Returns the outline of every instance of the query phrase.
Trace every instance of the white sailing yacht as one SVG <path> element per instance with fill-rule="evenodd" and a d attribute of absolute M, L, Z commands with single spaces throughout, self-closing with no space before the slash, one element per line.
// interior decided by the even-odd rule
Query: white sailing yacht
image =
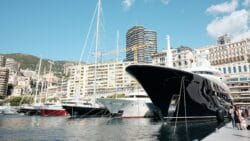
<path fill-rule="evenodd" d="M 94 76 L 94 81 L 93 96 L 93 100 L 89 102 L 90 101 L 83 101 L 78 99 L 80 98 L 77 98 L 73 101 L 67 101 L 63 103 L 63 108 L 73 117 L 94 117 L 105 116 L 109 115 L 109 113 L 107 109 L 103 107 L 96 103 L 96 82 L 97 64 L 97 53 L 99 45 L 99 28 L 100 16 L 101 4 L 101 0 L 98 0 L 97 9 L 97 17 L 96 22 L 97 20 L 96 29 L 95 48 L 95 57 Z M 78 95 L 78 92 L 77 93 Z"/>

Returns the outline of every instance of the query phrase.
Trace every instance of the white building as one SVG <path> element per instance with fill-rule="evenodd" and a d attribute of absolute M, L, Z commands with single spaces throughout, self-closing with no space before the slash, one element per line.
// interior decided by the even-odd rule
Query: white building
<path fill-rule="evenodd" d="M 68 80 L 66 78 L 62 77 L 58 83 L 58 96 L 62 98 L 67 98 L 67 92 Z"/>
<path fill-rule="evenodd" d="M 245 106 L 246 105 L 250 106 L 250 38 L 244 39 L 240 41 L 235 42 L 231 42 L 229 37 L 226 35 L 218 38 L 217 44 L 200 48 L 194 49 L 194 50 L 186 48 L 181 48 L 171 49 L 173 57 L 173 66 L 179 69 L 183 69 L 191 67 L 193 62 L 199 66 L 198 62 L 200 62 L 199 58 L 203 58 L 207 60 L 214 68 L 219 69 L 223 73 L 224 73 L 227 80 L 228 85 L 231 91 L 231 94 L 234 98 L 234 104 L 239 105 Z M 153 63 L 156 65 L 166 66 L 167 54 L 167 50 L 157 54 L 153 56 Z"/>
<path fill-rule="evenodd" d="M 14 59 L 10 58 L 7 58 L 6 61 L 5 67 L 9 69 L 10 73 L 10 75 L 16 75 L 19 71 L 20 66 L 18 62 L 17 63 Z"/>
<path fill-rule="evenodd" d="M 5 67 L 6 61 L 6 60 L 5 56 L 0 55 L 0 67 Z"/>
<path fill-rule="evenodd" d="M 130 89 L 136 87 L 134 86 L 138 85 L 136 81 L 127 73 L 125 71 L 126 66 L 127 66 L 133 63 L 134 62 L 107 62 L 109 63 L 105 63 L 97 64 L 96 67 L 96 93 L 98 97 L 104 96 L 111 95 L 118 91 L 123 92 L 127 90 L 125 89 Z M 85 64 L 81 65 L 77 65 L 73 67 L 71 67 L 70 72 L 70 74 L 68 82 L 68 96 L 89 96 L 93 94 L 94 92 L 94 85 L 95 65 L 93 64 Z"/>
<path fill-rule="evenodd" d="M 8 69 L 4 67 L 0 67 L 0 95 L 5 95 L 6 96 L 7 95 L 8 85 L 9 71 Z"/>
<path fill-rule="evenodd" d="M 204 48 L 199 49 L 202 50 L 207 50 L 209 53 L 207 57 L 211 64 L 213 66 L 218 69 L 225 74 L 226 79 L 227 77 L 227 82 L 229 87 L 231 91 L 231 94 L 234 98 L 234 103 L 237 105 L 246 106 L 246 105 L 250 106 L 250 38 L 244 39 L 240 41 L 234 42 L 230 42 L 230 38 L 226 35 L 218 38 L 217 44 Z"/>
<path fill-rule="evenodd" d="M 27 95 L 32 93 L 31 84 L 30 86 L 31 79 L 30 77 L 24 76 L 17 76 L 17 83 L 14 88 L 14 90 L 12 94 L 13 95 L 18 96 L 23 95 Z"/>
<path fill-rule="evenodd" d="M 195 59 L 194 51 L 190 48 L 182 46 L 181 47 L 172 49 L 171 50 L 172 53 L 173 67 L 180 69 L 190 68 Z M 167 50 L 163 50 L 163 51 L 152 56 L 154 65 L 167 66 Z"/>

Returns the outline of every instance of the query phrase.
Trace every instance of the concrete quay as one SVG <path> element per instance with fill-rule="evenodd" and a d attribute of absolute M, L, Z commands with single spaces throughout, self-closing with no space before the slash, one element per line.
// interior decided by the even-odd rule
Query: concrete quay
<path fill-rule="evenodd" d="M 210 134 L 210 135 L 206 137 L 201 141 L 250 141 L 250 130 L 239 130 L 235 128 L 232 127 L 232 123 L 230 122 L 228 123 L 223 127 Z M 248 124 L 250 124 L 250 120 L 248 118 Z"/>

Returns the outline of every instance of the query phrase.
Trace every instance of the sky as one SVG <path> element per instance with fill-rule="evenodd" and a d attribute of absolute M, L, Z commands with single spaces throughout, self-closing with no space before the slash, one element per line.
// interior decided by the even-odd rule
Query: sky
<path fill-rule="evenodd" d="M 126 33 L 128 29 L 136 25 L 142 25 L 146 28 L 157 32 L 158 48 L 158 52 L 166 48 L 166 35 L 170 35 L 171 41 L 171 47 L 176 48 L 182 45 L 188 46 L 192 48 L 198 48 L 208 46 L 216 43 L 216 38 L 224 34 L 229 34 L 234 42 L 243 38 L 250 37 L 250 0 L 102 0 L 102 9 L 100 29 L 100 42 L 99 51 L 103 53 L 102 59 L 115 59 L 116 57 L 111 52 L 116 49 L 117 35 L 117 31 L 119 31 L 119 48 L 122 50 L 126 45 Z M 0 0 L 0 53 L 24 53 L 38 56 L 44 58 L 55 60 L 64 60 L 79 61 L 82 50 L 84 50 L 82 60 L 86 62 L 93 62 L 95 46 L 95 42 L 96 20 L 92 20 L 98 0 Z M 126 59 L 123 51 L 119 55 L 120 60 Z M 88 40 L 86 40 L 89 29 L 91 29 Z M 91 24 L 92 28 L 89 28 Z"/>

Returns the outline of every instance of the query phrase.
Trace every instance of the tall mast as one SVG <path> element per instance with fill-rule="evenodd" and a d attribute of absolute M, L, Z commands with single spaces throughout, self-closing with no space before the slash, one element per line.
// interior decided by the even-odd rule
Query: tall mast
<path fill-rule="evenodd" d="M 116 49 L 116 62 L 118 62 L 119 58 L 119 31 L 117 29 L 117 36 Z"/>
<path fill-rule="evenodd" d="M 118 62 L 119 52 L 119 31 L 117 31 L 117 36 L 116 49 L 116 60 L 114 68 L 115 66 L 115 85 L 116 89 L 115 94 L 115 98 L 117 98 L 117 90 L 118 92 L 117 88 L 118 90 L 117 86 L 116 77 L 117 73 L 116 70 L 116 66 Z"/>
<path fill-rule="evenodd" d="M 167 62 L 166 63 L 167 67 L 173 67 L 172 53 L 171 51 L 170 44 L 170 36 L 168 35 L 166 36 L 167 44 Z"/>
<path fill-rule="evenodd" d="M 94 94 L 94 101 L 93 101 L 95 104 L 96 96 L 96 83 L 97 67 L 97 63 L 98 55 L 97 55 L 99 44 L 99 28 L 100 16 L 101 4 L 101 0 L 98 0 L 97 19 L 96 29 L 96 33 L 95 48 L 95 56 L 94 71 L 94 89 L 93 94 L 94 92 L 93 96 Z"/>
<path fill-rule="evenodd" d="M 42 60 L 40 57 L 39 65 L 38 72 L 37 76 L 38 74 L 37 78 L 38 76 L 36 84 L 35 94 L 34 103 L 38 102 L 37 101 L 38 90 L 38 86 L 40 82 L 40 73 Z"/>
<path fill-rule="evenodd" d="M 50 63 L 49 74 L 49 79 L 47 85 L 45 96 L 45 103 L 47 103 L 48 91 L 49 87 L 53 85 L 51 85 L 52 77 L 51 79 L 52 75 L 51 77 L 52 64 L 53 64 L 55 63 L 51 61 L 47 61 Z"/>

